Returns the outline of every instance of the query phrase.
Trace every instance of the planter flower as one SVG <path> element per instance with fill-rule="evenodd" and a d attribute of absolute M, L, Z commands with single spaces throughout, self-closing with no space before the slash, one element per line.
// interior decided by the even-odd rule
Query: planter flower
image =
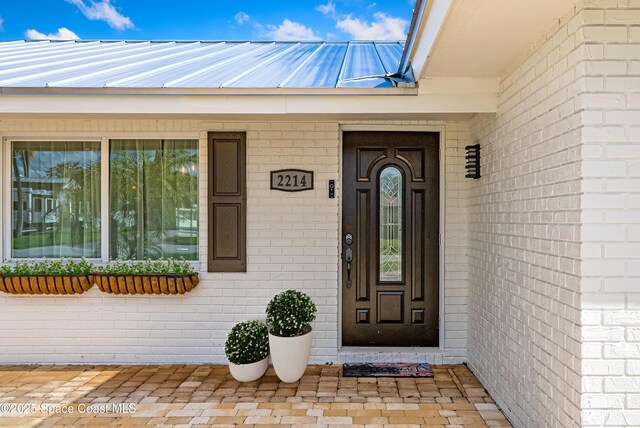
<path fill-rule="evenodd" d="M 0 266 L 0 291 L 12 294 L 57 294 L 62 295 L 83 293 L 90 289 L 94 283 L 91 264 L 83 258 L 78 260 L 69 259 L 65 261 L 61 260 L 23 261 Z"/>
<path fill-rule="evenodd" d="M 263 322 L 255 320 L 241 322 L 233 326 L 227 338 L 225 345 L 225 353 L 229 361 L 229 369 L 234 378 L 242 382 L 250 382 L 256 380 L 264 375 L 268 367 L 269 345 L 267 325 Z"/>
<path fill-rule="evenodd" d="M 97 284 L 101 291 L 112 294 L 163 294 L 167 295 L 184 294 L 191 291 L 199 282 L 198 272 L 194 272 L 189 262 L 182 259 L 178 260 L 172 259 L 152 261 L 148 259 L 144 261 L 130 262 L 119 259 L 104 266 L 99 266 L 94 273 Z"/>
<path fill-rule="evenodd" d="M 288 383 L 295 382 L 301 378 L 307 366 L 311 348 L 312 334 L 311 322 L 315 320 L 317 311 L 316 306 L 309 296 L 302 292 L 294 290 L 288 290 L 274 296 L 268 305 L 266 310 L 269 329 L 269 342 L 272 361 L 277 375 L 282 381 Z"/>

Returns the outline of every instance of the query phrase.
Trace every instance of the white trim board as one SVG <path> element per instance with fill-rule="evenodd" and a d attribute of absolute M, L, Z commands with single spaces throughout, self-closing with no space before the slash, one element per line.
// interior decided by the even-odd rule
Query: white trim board
<path fill-rule="evenodd" d="M 64 96 L 30 95 L 0 95 L 0 114 L 119 114 L 136 115 L 145 114 L 192 115 L 196 114 L 213 115 L 299 115 L 307 114 L 340 116 L 367 115 L 369 120 L 386 119 L 389 114 L 428 114 L 495 113 L 497 108 L 497 94 L 480 92 L 468 93 L 438 93 L 432 88 L 429 94 L 421 94 L 409 96 L 389 96 L 382 98 L 370 96 L 288 96 L 271 97 L 246 95 L 242 97 L 224 96 L 172 96 L 162 95 L 128 96 L 117 95 L 107 96 L 88 96 L 70 95 Z"/>

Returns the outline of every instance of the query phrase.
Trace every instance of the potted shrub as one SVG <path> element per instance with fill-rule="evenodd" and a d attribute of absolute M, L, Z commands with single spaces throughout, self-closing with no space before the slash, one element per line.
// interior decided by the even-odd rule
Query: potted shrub
<path fill-rule="evenodd" d="M 90 289 L 94 283 L 92 272 L 93 267 L 86 259 L 51 260 L 47 259 L 40 261 L 19 261 L 0 266 L 0 291 L 12 294 L 80 294 Z"/>
<path fill-rule="evenodd" d="M 265 323 L 257 320 L 239 322 L 233 326 L 227 338 L 225 345 L 225 353 L 229 361 L 229 368 L 233 377 L 239 381 L 244 382 L 250 382 L 258 379 L 263 376 L 268 367 L 269 348 L 268 329 Z"/>
<path fill-rule="evenodd" d="M 94 273 L 97 285 L 102 291 L 113 294 L 183 294 L 195 288 L 199 282 L 198 273 L 194 271 L 189 262 L 182 259 L 178 260 L 170 259 L 153 261 L 148 259 L 144 261 L 131 262 L 118 259 L 103 266 L 99 266 Z"/>
<path fill-rule="evenodd" d="M 310 324 L 315 320 L 317 310 L 314 303 L 307 294 L 296 290 L 289 290 L 275 295 L 268 305 L 266 311 L 269 330 L 269 342 L 272 361 L 277 375 L 283 382 L 292 383 L 301 378 L 306 368 L 310 354 L 312 338 L 312 329 Z"/>

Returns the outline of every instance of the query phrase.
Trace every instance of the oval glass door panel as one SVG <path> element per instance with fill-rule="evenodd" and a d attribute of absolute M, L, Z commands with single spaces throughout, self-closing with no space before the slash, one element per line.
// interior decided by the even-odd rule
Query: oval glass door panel
<path fill-rule="evenodd" d="M 379 203 L 380 207 L 379 218 L 379 282 L 402 282 L 402 223 L 403 215 L 402 211 L 403 177 L 398 168 L 389 165 L 381 171 L 379 181 Z"/>

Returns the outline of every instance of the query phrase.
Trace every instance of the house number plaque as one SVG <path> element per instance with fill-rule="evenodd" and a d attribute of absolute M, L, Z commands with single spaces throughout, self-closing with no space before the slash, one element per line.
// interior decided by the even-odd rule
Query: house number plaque
<path fill-rule="evenodd" d="M 313 190 L 313 181 L 314 175 L 313 171 L 308 171 L 297 169 L 282 169 L 284 170 L 271 171 L 271 189 L 274 190 L 289 192 L 293 192 L 309 190 Z"/>

